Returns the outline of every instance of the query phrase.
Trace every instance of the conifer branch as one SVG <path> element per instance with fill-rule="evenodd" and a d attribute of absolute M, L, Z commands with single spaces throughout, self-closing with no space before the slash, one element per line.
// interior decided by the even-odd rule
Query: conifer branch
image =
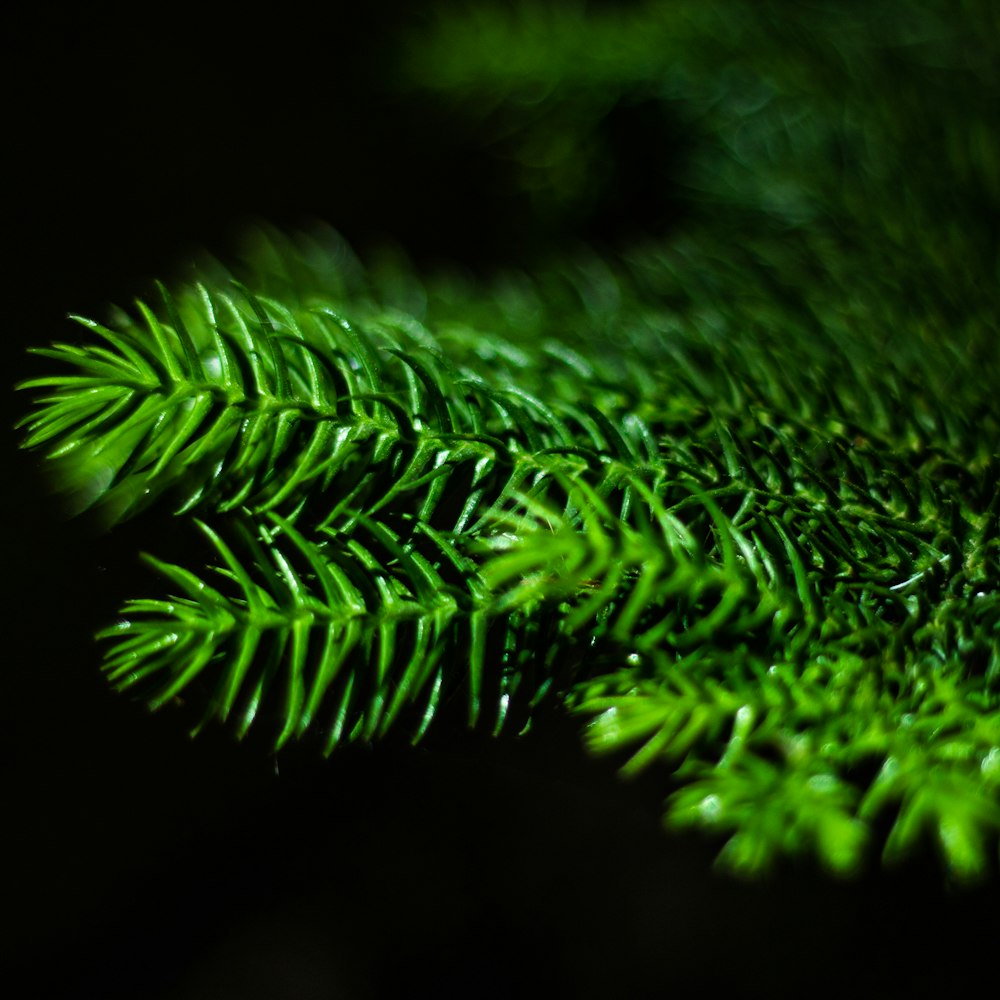
<path fill-rule="evenodd" d="M 343 741 L 376 739 L 401 726 L 417 740 L 456 696 L 470 725 L 523 728 L 543 701 L 581 716 L 590 748 L 664 775 L 667 824 L 703 828 L 723 838 L 722 863 L 755 874 L 789 856 L 810 855 L 838 874 L 855 874 L 875 852 L 894 863 L 933 841 L 954 879 L 974 879 L 993 869 L 1000 832 L 1000 360 L 996 318 L 996 239 L 987 222 L 1000 204 L 1000 156 L 988 81 L 996 82 L 988 3 L 962 5 L 975 30 L 941 31 L 952 14 L 936 1 L 877 0 L 865 16 L 809 8 L 821 31 L 782 4 L 647 3 L 622 16 L 573 8 L 478 9 L 434 26 L 406 63 L 407 85 L 450 94 L 471 128 L 502 133 L 514 190 L 577 210 L 601 178 L 602 128 L 615 110 L 646 102 L 675 117 L 691 149 L 670 180 L 687 192 L 689 214 L 680 232 L 650 234 L 615 255 L 578 249 L 527 274 L 509 271 L 487 284 L 429 280 L 414 297 L 412 274 L 365 274 L 338 239 L 261 238 L 239 281 L 218 267 L 105 324 L 79 319 L 91 339 L 35 351 L 64 370 L 23 382 L 35 405 L 22 422 L 26 447 L 46 451 L 64 485 L 115 522 L 158 504 L 199 523 L 213 553 L 208 570 L 152 561 L 173 594 L 127 603 L 120 624 L 105 631 L 108 679 L 157 707 L 203 689 L 206 719 L 233 720 L 239 734 L 266 717 L 276 746 L 315 735 L 327 753 Z M 908 169 L 929 147 L 939 150 L 948 168 Z"/>

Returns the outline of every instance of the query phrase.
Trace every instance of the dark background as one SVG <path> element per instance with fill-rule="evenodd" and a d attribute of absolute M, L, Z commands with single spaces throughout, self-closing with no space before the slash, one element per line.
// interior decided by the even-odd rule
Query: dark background
<path fill-rule="evenodd" d="M 25 974 L 14 994 L 113 998 L 507 997 L 535 990 L 555 996 L 649 997 L 735 987 L 745 995 L 809 995 L 825 988 L 884 996 L 947 990 L 962 996 L 995 961 L 1000 925 L 997 889 L 948 890 L 930 859 L 844 885 L 794 866 L 755 886 L 725 879 L 710 869 L 715 845 L 660 829 L 661 776 L 628 785 L 581 750 L 575 720 L 549 719 L 527 738 L 496 741 L 444 724 L 420 747 L 348 748 L 325 762 L 303 747 L 274 757 L 213 730 L 191 742 L 180 714 L 151 715 L 106 689 L 91 634 L 147 581 L 135 558 L 140 547 L 173 557 L 171 525 L 161 520 L 100 534 L 85 520 L 66 520 L 46 485 L 41 458 L 19 452 L 13 426 L 26 400 L 4 389 L 4 650 L 0 699 L 3 781 L 3 983 Z M 320 22 L 288 5 L 229 17 L 174 5 L 156 12 L 106 2 L 34 9 L 8 21 L 3 64 L 7 180 L 2 195 L 6 250 L 2 373 L 5 385 L 45 369 L 24 348 L 75 336 L 67 311 L 100 316 L 107 302 L 127 302 L 203 246 L 225 256 L 245 222 L 259 217 L 283 226 L 326 219 L 363 251 L 391 235 L 421 267 L 452 259 L 474 270 L 541 257 L 563 236 L 502 187 L 495 162 L 461 132 L 444 108 L 395 88 L 390 67 L 421 14 L 412 4 L 381 2 L 358 9 L 332 6 Z M 615 201 L 574 222 L 570 235 L 611 242 L 632 211 L 682 226 L 683 213 L 636 151 L 657 143 L 654 165 L 684 152 L 640 116 L 611 123 L 622 188 Z"/>

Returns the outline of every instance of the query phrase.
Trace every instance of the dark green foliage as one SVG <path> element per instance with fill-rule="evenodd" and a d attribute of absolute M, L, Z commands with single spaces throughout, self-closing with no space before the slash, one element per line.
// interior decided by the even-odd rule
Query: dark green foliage
<path fill-rule="evenodd" d="M 527 275 L 512 270 L 488 284 L 449 278 L 419 282 L 404 268 L 360 269 L 336 239 L 260 236 L 238 283 L 219 268 L 104 326 L 86 320 L 90 341 L 38 351 L 71 372 L 32 380 L 26 445 L 46 448 L 82 505 L 98 504 L 112 522 L 159 502 L 199 519 L 215 564 L 195 571 L 153 560 L 174 596 L 130 602 L 108 638 L 108 677 L 159 706 L 200 685 L 207 719 L 269 720 L 276 746 L 315 731 L 323 747 L 380 737 L 398 722 L 416 740 L 458 694 L 471 725 L 524 727 L 543 700 L 581 715 L 593 750 L 628 755 L 625 771 L 659 767 L 671 782 L 667 822 L 724 834 L 723 862 L 756 873 L 784 855 L 812 854 L 836 873 L 855 873 L 874 851 L 895 862 L 932 839 L 955 878 L 976 878 L 994 866 L 1000 822 L 1000 338 L 996 325 L 997 243 L 982 206 L 1000 207 L 1000 155 L 985 96 L 997 73 L 978 38 L 989 7 L 965 4 L 963 29 L 946 29 L 943 5 L 923 2 L 914 21 L 888 1 L 862 15 L 819 5 L 808 19 L 772 4 L 646 4 L 619 18 L 560 6 L 512 19 L 495 7 L 443 22 L 408 65 L 412 83 L 449 92 L 476 128 L 492 128 L 520 166 L 513 176 L 556 214 L 600 187 L 600 124 L 612 106 L 651 100 L 691 131 L 693 154 L 672 182 L 698 189 L 682 233 L 641 235 L 613 255 L 577 249 Z M 947 169 L 915 169 L 909 160 L 934 137 Z M 961 107 L 961 128 L 944 112 Z"/>

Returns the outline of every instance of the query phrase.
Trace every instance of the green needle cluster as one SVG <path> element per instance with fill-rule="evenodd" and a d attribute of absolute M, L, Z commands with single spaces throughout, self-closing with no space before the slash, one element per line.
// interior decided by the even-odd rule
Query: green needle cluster
<path fill-rule="evenodd" d="M 667 823 L 722 835 L 721 862 L 742 873 L 762 873 L 780 858 L 806 854 L 838 874 L 856 874 L 873 855 L 898 862 L 931 840 L 951 877 L 970 880 L 995 869 L 1000 826 L 1000 362 L 995 290 L 1000 258 L 982 206 L 1000 207 L 1000 145 L 984 128 L 991 66 L 974 43 L 989 5 L 962 4 L 970 32 L 942 30 L 946 5 L 923 1 L 909 20 L 887 1 L 862 16 L 818 4 L 811 17 L 774 4 L 641 4 L 618 18 L 564 5 L 514 18 L 491 6 L 442 20 L 407 66 L 409 84 L 448 94 L 476 128 L 491 127 L 517 165 L 511 176 L 556 214 L 588 197 L 559 151 L 566 145 L 600 159 L 599 125 L 611 105 L 657 101 L 690 127 L 694 150 L 683 178 L 695 208 L 682 232 L 638 238 L 613 254 L 571 246 L 560 259 L 480 283 L 358 268 L 331 235 L 306 240 L 263 234 L 239 281 L 216 268 L 103 325 L 83 319 L 88 339 L 36 351 L 64 371 L 24 383 L 36 402 L 24 422 L 26 447 L 45 449 L 81 506 L 97 506 L 110 523 L 165 505 L 198 527 L 212 554 L 207 568 L 149 561 L 165 578 L 169 597 L 128 602 L 118 623 L 102 633 L 110 682 L 159 706 L 197 691 L 205 719 L 270 727 L 275 745 L 314 737 L 324 751 L 401 728 L 416 740 L 459 698 L 470 725 L 523 730 L 543 702 L 579 715 L 588 746 L 663 775 Z M 939 119 L 950 173 L 901 163 Z M 943 112 L 960 108 L 963 132 Z M 927 83 L 928 64 L 949 73 Z"/>

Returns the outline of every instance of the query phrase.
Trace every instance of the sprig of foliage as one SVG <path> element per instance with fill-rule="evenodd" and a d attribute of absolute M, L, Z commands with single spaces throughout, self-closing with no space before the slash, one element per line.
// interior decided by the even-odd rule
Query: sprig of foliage
<path fill-rule="evenodd" d="M 364 270 L 336 238 L 261 236 L 237 283 L 220 266 L 105 325 L 83 320 L 92 340 L 37 351 L 69 371 L 31 380 L 26 446 L 48 451 L 63 482 L 115 522 L 159 503 L 200 522 L 213 564 L 194 570 L 153 560 L 174 596 L 129 602 L 118 625 L 106 631 L 108 678 L 159 706 L 201 690 L 207 719 L 234 720 L 238 734 L 265 717 L 278 745 L 316 733 L 327 753 L 343 741 L 376 739 L 403 723 L 417 740 L 457 696 L 471 725 L 522 728 L 543 701 L 581 715 L 589 747 L 664 774 L 667 823 L 702 828 L 726 838 L 719 860 L 740 872 L 759 873 L 784 856 L 810 855 L 838 874 L 856 873 L 876 850 L 890 863 L 933 840 L 953 878 L 970 879 L 991 870 L 1000 828 L 1000 431 L 995 241 L 983 205 L 1000 207 L 1000 147 L 989 122 L 988 4 L 962 4 L 970 28 L 949 30 L 943 3 L 878 0 L 864 17 L 813 5 L 821 30 L 783 4 L 647 3 L 622 14 L 533 4 L 516 17 L 490 6 L 442 22 L 408 60 L 406 84 L 446 93 L 515 165 L 512 184 L 533 192 L 539 212 L 583 211 L 602 163 L 601 122 L 619 106 L 650 101 L 682 122 L 693 151 L 671 182 L 686 186 L 691 213 L 683 232 L 637 239 L 615 255 L 578 249 L 527 274 L 511 271 L 484 285 L 452 277 L 420 283 L 405 267 Z M 942 150 L 948 169 L 910 169 L 928 143 Z"/>
<path fill-rule="evenodd" d="M 52 351 L 89 374 L 29 381 L 28 389 L 59 387 L 30 424 L 58 461 L 76 449 L 97 477 L 123 407 L 107 402 L 140 382 L 162 408 L 152 414 L 135 405 L 142 431 L 109 491 L 137 476 L 153 496 L 180 483 L 181 511 L 238 509 L 231 542 L 202 525 L 221 563 L 208 578 L 153 559 L 178 593 L 169 599 L 130 602 L 122 623 L 102 635 L 111 641 L 108 676 L 120 687 L 141 691 L 154 707 L 201 683 L 208 688 L 206 718 L 235 716 L 246 733 L 263 703 L 277 722 L 276 747 L 318 726 L 327 752 L 345 739 L 375 739 L 402 715 L 420 717 L 413 727 L 417 739 L 453 692 L 465 688 L 470 722 L 476 723 L 488 689 L 490 715 L 499 729 L 514 701 L 526 713 L 548 694 L 595 718 L 587 736 L 596 751 L 630 750 L 629 772 L 664 761 L 685 784 L 667 810 L 671 822 L 697 824 L 734 834 L 722 858 L 742 870 L 809 848 L 835 871 L 859 866 L 874 824 L 892 809 L 887 858 L 910 847 L 929 828 L 938 838 L 950 866 L 960 876 L 985 866 L 985 845 L 998 828 L 990 774 L 1000 734 L 1000 601 L 983 587 L 997 578 L 997 506 L 993 459 L 976 474 L 944 461 L 939 450 L 897 456 L 861 437 L 859 427 L 789 418 L 756 402 L 737 416 L 734 401 L 754 397 L 751 374 L 735 385 L 730 406 L 691 362 L 682 366 L 688 424 L 667 408 L 655 419 L 656 376 L 625 378 L 614 389 L 595 377 L 603 409 L 569 401 L 567 366 L 584 385 L 595 367 L 575 352 L 492 344 L 490 352 L 466 329 L 457 350 L 467 362 L 479 349 L 481 369 L 458 368 L 442 353 L 448 339 L 372 322 L 370 329 L 338 321 L 339 342 L 330 333 L 331 308 L 306 313 L 247 296 L 245 353 L 228 347 L 227 380 L 212 384 L 240 419 L 226 418 L 222 402 L 201 437 L 186 415 L 196 411 L 205 383 L 188 378 L 185 359 L 205 357 L 205 344 L 242 344 L 189 303 L 218 297 L 182 297 L 192 322 L 146 312 L 150 338 L 127 327 L 104 336 L 119 347 Z M 511 357 L 531 376 L 549 372 L 554 390 L 549 404 L 507 384 Z M 939 797 L 921 791 L 921 768 L 948 766 Z M 348 440 L 364 446 L 323 452 L 315 443 Z M 96 419 L 91 394 L 108 408 Z M 195 473 L 205 467 L 214 478 L 199 484 Z"/>
<path fill-rule="evenodd" d="M 252 562 L 243 561 L 215 530 L 199 522 L 222 564 L 213 568 L 217 586 L 179 566 L 148 559 L 183 596 L 168 600 L 135 600 L 124 607 L 125 620 L 101 635 L 116 641 L 105 662 L 109 679 L 121 689 L 140 688 L 154 709 L 178 695 L 202 675 L 213 674 L 207 714 L 225 722 L 238 706 L 237 734 L 244 735 L 273 688 L 281 687 L 281 729 L 274 742 L 277 750 L 292 736 L 301 736 L 323 713 L 326 753 L 344 739 L 372 739 L 384 733 L 404 708 L 421 699 L 425 704 L 416 738 L 422 734 L 439 704 L 446 667 L 458 672 L 452 658 L 466 656 L 471 722 L 478 717 L 489 608 L 481 581 L 447 541 L 435 535 L 446 556 L 468 572 L 464 590 L 449 583 L 419 552 L 408 552 L 386 526 L 359 518 L 360 531 L 346 538 L 330 530 L 321 543 L 308 540 L 280 516 L 270 515 L 264 543 L 244 521 L 230 529 Z M 462 640 L 453 626 L 460 615 L 469 632 Z"/>

